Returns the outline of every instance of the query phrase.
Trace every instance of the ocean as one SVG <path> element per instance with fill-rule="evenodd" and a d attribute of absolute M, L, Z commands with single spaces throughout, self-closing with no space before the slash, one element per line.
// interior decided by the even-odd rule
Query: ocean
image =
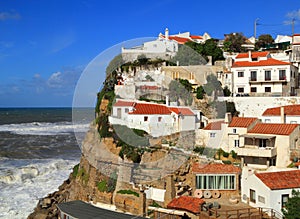
<path fill-rule="evenodd" d="M 58 190 L 58 188 L 68 177 L 72 170 L 73 166 L 79 163 L 81 154 L 80 145 L 83 138 L 93 118 L 93 109 L 84 109 L 72 110 L 72 108 L 2 108 L 0 111 L 0 218 L 10 218 L 17 219 L 26 218 L 34 209 L 40 199 L 53 192 Z"/>

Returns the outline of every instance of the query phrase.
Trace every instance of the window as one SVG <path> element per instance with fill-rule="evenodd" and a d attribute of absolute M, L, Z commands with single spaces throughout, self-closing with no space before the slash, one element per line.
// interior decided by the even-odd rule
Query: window
<path fill-rule="evenodd" d="M 250 200 L 251 202 L 256 203 L 256 194 L 255 190 L 250 189 Z"/>
<path fill-rule="evenodd" d="M 244 77 L 244 72 L 238 72 L 238 77 Z"/>
<path fill-rule="evenodd" d="M 237 131 L 234 127 L 233 132 L 233 133 L 237 133 Z"/>
<path fill-rule="evenodd" d="M 202 189 L 221 190 L 235 190 L 236 188 L 236 179 L 235 175 L 229 175 L 231 174 L 226 175 L 218 174 L 213 175 L 209 175 L 205 174 L 206 175 L 198 174 L 200 175 L 196 175 L 196 188 L 198 189 Z"/>
<path fill-rule="evenodd" d="M 271 123 L 271 119 L 265 119 L 265 123 Z"/>
<path fill-rule="evenodd" d="M 213 138 L 215 137 L 216 133 L 210 133 L 210 137 Z"/>
<path fill-rule="evenodd" d="M 257 81 L 257 72 L 255 71 L 251 71 L 251 81 Z"/>
<path fill-rule="evenodd" d="M 234 145 L 235 147 L 239 147 L 239 140 L 234 140 Z"/>
<path fill-rule="evenodd" d="M 270 81 L 271 79 L 271 71 L 270 70 L 266 70 L 265 73 L 265 81 Z"/>
<path fill-rule="evenodd" d="M 258 202 L 263 203 L 265 203 L 265 197 L 258 195 Z"/>
<path fill-rule="evenodd" d="M 297 121 L 290 121 L 290 124 L 297 124 Z"/>
<path fill-rule="evenodd" d="M 285 208 L 288 201 L 289 195 L 287 194 L 282 194 L 282 199 L 281 204 L 282 202 L 282 208 Z"/>
<path fill-rule="evenodd" d="M 238 88 L 238 93 L 244 93 L 244 88 Z"/>
<path fill-rule="evenodd" d="M 144 122 L 148 121 L 148 116 L 144 116 Z"/>
<path fill-rule="evenodd" d="M 249 90 L 253 93 L 256 93 L 257 92 L 257 88 L 255 87 L 251 87 L 251 90 Z"/>
<path fill-rule="evenodd" d="M 158 117 L 158 122 L 161 122 L 162 121 L 162 117 Z"/>
<path fill-rule="evenodd" d="M 267 139 L 259 139 L 259 147 L 262 148 L 266 148 L 267 144 Z"/>
<path fill-rule="evenodd" d="M 265 92 L 271 92 L 271 87 L 265 87 Z"/>
<path fill-rule="evenodd" d="M 127 108 L 125 108 L 125 113 L 128 113 L 129 111 L 129 109 Z"/>
<path fill-rule="evenodd" d="M 279 70 L 279 80 L 286 80 L 286 70 Z"/>

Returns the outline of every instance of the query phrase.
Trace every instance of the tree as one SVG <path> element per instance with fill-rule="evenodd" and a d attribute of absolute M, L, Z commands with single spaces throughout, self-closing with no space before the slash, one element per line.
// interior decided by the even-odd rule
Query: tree
<path fill-rule="evenodd" d="M 299 209 L 300 203 L 300 191 L 297 191 L 293 189 L 292 192 L 292 197 L 290 198 L 288 198 L 288 202 L 286 204 L 285 208 L 282 209 L 283 214 L 286 219 L 300 219 L 300 213 Z"/>
<path fill-rule="evenodd" d="M 204 97 L 205 92 L 203 86 L 199 86 L 198 88 L 197 86 L 196 93 L 196 98 L 199 99 L 203 99 Z"/>
<path fill-rule="evenodd" d="M 260 35 L 258 38 L 258 40 L 255 44 L 255 49 L 258 50 L 261 48 L 265 48 L 268 44 L 274 43 L 274 41 L 273 37 L 269 34 L 262 34 L 264 35 Z"/>
<path fill-rule="evenodd" d="M 215 75 L 211 74 L 209 75 L 208 75 L 206 79 L 207 81 L 207 83 L 203 85 L 204 90 L 207 95 L 211 96 L 213 93 L 214 92 L 216 96 L 218 92 L 222 91 L 221 83 L 217 78 Z"/>
<path fill-rule="evenodd" d="M 229 86 L 225 86 L 223 90 L 224 96 L 227 97 L 231 95 L 231 92 L 228 87 Z"/>
<path fill-rule="evenodd" d="M 188 91 L 192 91 L 193 89 L 192 84 L 186 79 L 179 79 L 180 84 L 184 86 L 184 88 Z"/>
<path fill-rule="evenodd" d="M 184 101 L 184 104 L 187 105 L 191 105 L 193 100 L 191 93 L 178 81 L 176 80 L 172 80 L 169 85 L 169 89 L 170 93 L 169 93 L 171 102 L 172 101 Z"/>
<path fill-rule="evenodd" d="M 231 33 L 227 35 L 224 41 L 224 51 L 231 52 L 243 52 L 244 50 L 245 49 L 241 46 L 246 42 L 247 38 L 242 34 L 244 33 Z"/>
<path fill-rule="evenodd" d="M 176 64 L 178 60 L 180 66 L 197 65 L 205 64 L 206 62 L 206 60 L 194 50 L 192 49 L 188 46 L 184 45 L 180 45 L 177 53 L 170 61 Z"/>

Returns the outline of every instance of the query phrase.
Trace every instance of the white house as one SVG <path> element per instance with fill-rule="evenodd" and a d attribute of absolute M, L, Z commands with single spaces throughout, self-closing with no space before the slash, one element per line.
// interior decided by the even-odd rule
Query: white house
<path fill-rule="evenodd" d="M 267 123 L 283 123 L 300 124 L 300 105 L 298 104 L 294 104 L 296 105 L 289 105 L 271 108 L 269 108 L 265 110 L 260 118 L 261 118 L 262 122 Z"/>
<path fill-rule="evenodd" d="M 233 75 L 233 94 L 249 94 L 252 96 L 292 96 L 296 95 L 296 90 L 299 86 L 298 79 L 298 68 L 293 65 L 289 62 L 285 62 L 271 58 L 270 53 L 268 52 L 253 52 L 249 51 L 248 53 L 241 53 L 236 56 L 233 64 L 231 68 Z"/>
<path fill-rule="evenodd" d="M 239 136 L 239 146 L 237 149 L 237 155 L 241 158 L 242 166 L 246 165 L 255 168 L 267 168 L 270 166 L 283 167 L 287 167 L 291 162 L 291 161 L 296 155 L 293 153 L 299 149 L 299 125 L 295 124 L 261 123 L 257 123 L 253 128 L 243 135 Z"/>
<path fill-rule="evenodd" d="M 300 170 L 292 169 L 288 171 L 270 172 L 264 172 L 256 173 L 252 170 L 248 168 L 243 168 L 241 182 L 241 186 L 242 202 L 246 203 L 253 207 L 257 207 L 263 208 L 263 210 L 273 209 L 273 213 L 278 217 L 275 218 L 282 218 L 282 210 L 287 202 L 289 197 L 290 197 L 293 189 L 300 191 Z M 272 212 L 269 210 L 268 213 Z"/>
<path fill-rule="evenodd" d="M 193 131 L 199 128 L 200 124 L 200 121 L 196 114 L 188 107 L 177 107 L 160 104 L 138 101 L 131 101 L 117 100 L 115 104 L 113 105 L 112 114 L 109 118 L 109 122 L 113 125 L 116 124 L 125 125 L 130 128 L 140 129 L 145 131 L 149 134 L 155 137 L 163 136 L 184 131 Z"/>

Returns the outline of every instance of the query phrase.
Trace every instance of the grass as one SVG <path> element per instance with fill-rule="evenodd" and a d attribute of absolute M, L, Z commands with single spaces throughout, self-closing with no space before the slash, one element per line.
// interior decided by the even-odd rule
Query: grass
<path fill-rule="evenodd" d="M 120 190 L 116 193 L 122 194 L 135 195 L 133 196 L 139 197 L 139 194 L 137 192 L 130 190 Z"/>
<path fill-rule="evenodd" d="M 100 192 L 106 192 L 108 188 L 107 189 L 107 184 L 106 180 L 102 180 L 104 181 L 101 181 L 97 183 L 97 187 Z"/>
<path fill-rule="evenodd" d="M 74 166 L 73 169 L 72 175 L 75 179 L 76 178 L 78 174 L 79 164 L 78 164 Z"/>

